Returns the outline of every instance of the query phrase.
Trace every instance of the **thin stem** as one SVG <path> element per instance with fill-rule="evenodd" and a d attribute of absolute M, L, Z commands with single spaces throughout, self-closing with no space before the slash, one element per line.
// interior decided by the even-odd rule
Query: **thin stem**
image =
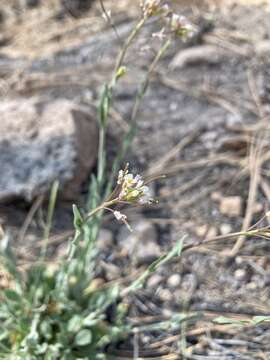
<path fill-rule="evenodd" d="M 111 98 L 113 89 L 116 83 L 118 70 L 119 70 L 123 63 L 128 49 L 133 41 L 140 31 L 144 25 L 147 20 L 147 17 L 143 17 L 137 24 L 133 29 L 127 39 L 123 46 L 123 47 L 118 56 L 111 81 L 107 89 L 106 94 L 108 103 L 107 103 L 106 119 L 102 119 L 99 136 L 98 162 L 98 173 L 97 180 L 99 189 L 99 193 L 101 193 L 106 166 L 105 161 L 105 145 L 106 147 L 105 141 L 106 137 L 107 123 L 109 111 L 111 104 Z M 112 179 L 109 183 L 110 189 L 112 186 Z M 108 195 L 107 191 L 104 196 Z"/>
<path fill-rule="evenodd" d="M 104 127 L 102 126 L 100 129 L 99 135 L 99 139 L 98 158 L 98 162 L 97 179 L 99 187 L 99 190 L 101 190 L 101 184 L 103 180 L 105 168 L 105 163 L 104 165 L 105 157 L 105 141 L 106 131 Z"/>
<path fill-rule="evenodd" d="M 134 138 L 136 131 L 136 120 L 137 116 L 141 103 L 142 99 L 146 92 L 152 75 L 159 61 L 164 54 L 171 45 L 171 41 L 169 38 L 162 46 L 154 58 L 148 69 L 146 76 L 139 89 L 137 93 L 134 105 L 132 110 L 130 122 L 130 128 L 123 141 L 121 150 L 114 162 L 111 175 L 110 180 L 107 187 L 106 194 L 108 195 L 111 191 L 112 183 L 114 178 L 116 174 L 119 169 L 120 163 L 124 160 L 125 155 L 129 148 L 133 138 Z"/>
<path fill-rule="evenodd" d="M 53 216 L 55 208 L 57 197 L 59 186 L 59 182 L 55 181 L 52 186 L 49 203 L 47 217 L 46 225 L 44 231 L 44 245 L 41 252 L 41 257 L 44 261 L 44 259 L 46 255 L 48 244 L 50 232 L 52 225 Z"/>
<path fill-rule="evenodd" d="M 142 99 L 149 85 L 150 80 L 153 73 L 158 63 L 163 55 L 164 55 L 171 44 L 171 40 L 169 39 L 168 39 L 159 50 L 155 57 L 150 65 L 145 78 L 141 85 L 140 89 L 137 94 L 131 117 L 131 125 L 135 122 L 137 115 L 141 102 Z"/>
<path fill-rule="evenodd" d="M 186 245 L 183 247 L 183 251 L 185 251 L 193 248 L 199 246 L 203 245 L 207 245 L 214 242 L 221 240 L 233 239 L 233 238 L 241 236 L 251 237 L 254 236 L 260 236 L 266 233 L 266 232 L 270 232 L 268 228 L 263 228 L 261 229 L 257 229 L 249 231 L 243 231 L 232 233 L 225 235 L 221 235 L 211 238 L 207 240 L 202 241 L 195 244 L 192 244 Z"/>
<path fill-rule="evenodd" d="M 116 204 L 120 200 L 118 198 L 111 200 L 106 202 L 106 201 L 101 204 L 101 205 L 89 212 L 86 216 L 85 220 L 89 219 L 98 213 L 98 212 L 110 207 Z"/>
<path fill-rule="evenodd" d="M 143 17 L 137 24 L 132 31 L 125 42 L 121 51 L 117 59 L 114 71 L 114 75 L 112 79 L 111 84 L 114 84 L 115 78 L 116 75 L 119 69 L 123 64 L 127 51 L 133 41 L 141 29 L 144 25 L 147 20 L 147 17 Z"/>

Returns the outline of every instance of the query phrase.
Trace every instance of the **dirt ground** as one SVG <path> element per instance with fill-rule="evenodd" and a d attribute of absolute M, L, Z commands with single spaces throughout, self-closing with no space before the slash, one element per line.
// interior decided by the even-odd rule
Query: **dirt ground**
<path fill-rule="evenodd" d="M 198 28 L 196 36 L 184 43 L 176 42 L 157 69 L 140 110 L 137 135 L 129 158 L 132 167 L 146 175 L 167 174 L 166 178 L 157 182 L 152 189 L 160 204 L 153 208 L 133 211 L 129 215 L 132 221 L 143 218 L 153 225 L 157 233 L 156 242 L 162 252 L 168 251 L 176 241 L 184 235 L 186 244 L 236 231 L 247 230 L 269 210 L 270 190 L 269 154 L 270 118 L 270 5 L 269 1 L 204 1 L 185 2 L 173 0 L 175 10 L 188 15 Z M 149 323 L 169 316 L 173 310 L 195 313 L 204 310 L 204 316 L 195 317 L 181 331 L 181 346 L 185 349 L 187 359 L 270 359 L 270 323 L 254 327 L 246 326 L 243 332 L 233 325 L 225 326 L 212 323 L 211 319 L 220 316 L 248 319 L 252 316 L 270 315 L 270 273 L 269 240 L 248 238 L 240 249 L 235 248 L 236 239 L 217 241 L 210 246 L 200 246 L 186 253 L 180 260 L 162 268 L 132 300 L 131 320 L 136 323 Z M 96 107 L 100 88 L 104 80 L 108 79 L 119 44 L 114 32 L 104 20 L 98 2 L 82 17 L 75 19 L 63 11 L 56 0 L 49 0 L 34 9 L 25 9 L 12 0 L 3 6 L 4 20 L 1 25 L 0 40 L 0 73 L 3 80 L 2 96 L 6 98 L 41 96 L 48 98 L 63 97 Z M 158 43 L 158 39 L 149 40 L 149 36 L 158 29 L 158 23 L 151 23 L 129 53 L 129 75 L 122 81 L 115 96 L 108 145 L 110 156 L 117 150 L 120 137 L 126 131 L 131 110 L 133 96 Z M 30 248 L 37 247 L 40 241 L 37 237 L 42 221 L 42 210 L 34 219 L 26 235 L 22 237 L 21 228 L 31 206 L 26 204 L 1 205 L 0 213 L 2 223 L 10 228 L 11 232 L 18 235 L 19 252 L 25 262 L 32 258 Z M 150 333 L 138 335 L 141 357 L 172 359 L 179 337 L 177 333 Z M 117 267 L 119 276 L 135 273 L 138 267 L 143 268 L 146 264 L 136 264 L 122 251 L 118 225 L 110 227 L 106 221 L 104 225 L 113 233 L 113 247 L 106 249 L 100 262 L 109 264 L 109 269 Z M 121 40 L 129 32 L 139 9 L 139 1 L 123 0 L 117 2 L 107 0 L 106 7 L 110 11 Z M 58 245 L 70 236 L 72 222 L 70 204 L 59 204 L 56 214 L 55 233 L 50 242 Z M 133 342 L 120 345 L 116 353 L 124 359 L 133 357 Z M 83 204 L 86 186 L 77 202 Z"/>

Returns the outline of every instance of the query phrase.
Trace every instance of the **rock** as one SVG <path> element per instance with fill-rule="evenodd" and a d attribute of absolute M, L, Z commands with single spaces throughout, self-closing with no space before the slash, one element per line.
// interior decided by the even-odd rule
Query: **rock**
<path fill-rule="evenodd" d="M 164 279 L 165 278 L 160 275 L 155 273 L 147 280 L 147 287 L 150 288 L 155 288 L 159 285 L 161 284 Z"/>
<path fill-rule="evenodd" d="M 221 214 L 226 215 L 230 217 L 237 217 L 241 215 L 242 209 L 242 200 L 240 196 L 230 196 L 228 197 L 223 197 L 220 202 L 220 207 L 219 209 Z"/>
<path fill-rule="evenodd" d="M 213 226 L 211 226 L 208 230 L 206 239 L 207 237 L 207 239 L 211 239 L 217 236 L 217 232 L 218 233 L 216 228 Z"/>
<path fill-rule="evenodd" d="M 159 246 L 157 243 L 157 233 L 154 225 L 146 220 L 142 219 L 130 224 L 133 230 L 131 234 L 127 228 L 123 226 L 118 236 L 118 241 L 123 250 L 137 263 L 148 263 L 155 259 L 161 255 L 161 251 Z"/>
<path fill-rule="evenodd" d="M 97 125 L 88 109 L 67 100 L 58 100 L 51 102 L 22 99 L 21 100 L 2 102 L 0 106 L 0 165 L 1 169 L 0 188 L 0 202 L 20 198 L 30 201 L 36 196 L 45 192 L 49 189 L 53 181 L 57 179 L 60 181 L 63 196 L 67 199 L 73 199 L 78 192 L 82 183 L 86 179 L 96 160 L 98 137 Z"/>
<path fill-rule="evenodd" d="M 181 275 L 177 274 L 174 274 L 170 276 L 167 281 L 167 285 L 171 288 L 176 288 L 180 286 L 181 282 Z"/>
<path fill-rule="evenodd" d="M 161 300 L 165 302 L 169 302 L 172 301 L 173 297 L 173 295 L 169 289 L 161 289 L 158 294 Z"/>
<path fill-rule="evenodd" d="M 232 228 L 230 224 L 221 224 L 220 227 L 220 232 L 222 235 L 226 235 L 231 233 L 232 232 Z"/>
<path fill-rule="evenodd" d="M 106 277 L 106 278 L 108 281 L 112 281 L 120 278 L 121 274 L 121 268 L 120 268 L 117 266 L 115 264 L 102 261 L 100 265 L 101 265 L 101 268 L 105 271 Z"/>
<path fill-rule="evenodd" d="M 57 259 L 66 258 L 68 256 L 69 246 L 70 248 L 70 243 L 66 241 L 62 243 L 57 247 L 57 248 L 54 253 L 56 258 Z"/>
<path fill-rule="evenodd" d="M 246 289 L 251 290 L 257 290 L 257 284 L 254 282 L 250 282 L 246 285 Z"/>
<path fill-rule="evenodd" d="M 216 201 L 214 202 L 219 202 L 222 198 L 222 196 L 220 192 L 214 191 L 216 192 L 211 193 L 211 200 Z"/>
<path fill-rule="evenodd" d="M 199 64 L 203 63 L 210 64 L 216 64 L 220 62 L 224 56 L 224 51 L 223 51 L 215 46 L 209 45 L 202 45 L 200 46 L 196 46 L 182 50 L 177 54 L 175 56 L 171 62 L 169 66 L 173 69 L 179 68 L 183 68 L 186 66 Z"/>
<path fill-rule="evenodd" d="M 206 224 L 202 225 L 196 228 L 196 235 L 201 238 L 204 238 L 206 235 L 208 230 L 208 226 L 209 225 Z"/>
<path fill-rule="evenodd" d="M 263 41 L 256 42 L 255 45 L 255 52 L 257 56 L 264 58 L 269 58 L 270 54 L 270 41 L 268 40 L 261 40 Z"/>
<path fill-rule="evenodd" d="M 88 11 L 91 7 L 94 1 L 95 0 L 63 0 L 61 1 L 63 9 L 68 12 L 68 13 L 74 17 L 80 17 L 84 15 L 84 13 Z"/>
<path fill-rule="evenodd" d="M 97 245 L 98 249 L 104 251 L 108 251 L 108 249 L 111 249 L 113 244 L 113 233 L 110 231 L 106 229 L 101 229 L 99 232 L 99 233 L 97 241 Z"/>
<path fill-rule="evenodd" d="M 256 202 L 253 207 L 253 209 L 252 209 L 254 214 L 261 213 L 264 209 L 264 208 L 263 204 Z"/>
<path fill-rule="evenodd" d="M 40 0 L 25 0 L 25 3 L 26 7 L 32 8 L 36 7 L 40 4 Z"/>
<path fill-rule="evenodd" d="M 215 227 L 211 226 L 210 227 L 206 224 L 203 225 L 196 228 L 196 235 L 201 238 L 204 238 L 209 239 L 214 237 L 217 236 L 217 231 Z"/>
<path fill-rule="evenodd" d="M 234 276 L 237 280 L 241 280 L 240 281 L 245 279 L 246 277 L 246 271 L 243 269 L 238 269 L 234 272 Z"/>

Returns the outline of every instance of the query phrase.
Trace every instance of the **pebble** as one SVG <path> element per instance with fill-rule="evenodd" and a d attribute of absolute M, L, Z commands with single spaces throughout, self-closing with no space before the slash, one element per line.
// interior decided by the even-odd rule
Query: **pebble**
<path fill-rule="evenodd" d="M 222 198 L 222 196 L 220 192 L 214 192 L 212 193 L 211 194 L 211 200 L 216 201 L 214 202 L 219 202 Z"/>
<path fill-rule="evenodd" d="M 102 266 L 105 271 L 107 280 L 110 281 L 118 279 L 120 277 L 121 269 L 117 266 L 111 263 L 108 263 L 102 262 Z"/>
<path fill-rule="evenodd" d="M 262 212 L 264 209 L 263 205 L 260 203 L 255 203 L 253 207 L 253 213 L 256 214 Z"/>
<path fill-rule="evenodd" d="M 206 225 L 202 225 L 196 228 L 196 235 L 201 238 L 205 237 L 208 229 L 208 225 L 204 224 Z"/>
<path fill-rule="evenodd" d="M 215 237 L 217 234 L 217 230 L 216 228 L 212 226 L 210 227 L 206 224 L 198 227 L 197 227 L 196 231 L 196 235 L 201 238 L 205 238 L 209 239 Z"/>
<path fill-rule="evenodd" d="M 248 290 L 256 290 L 257 288 L 257 284 L 255 282 L 251 282 L 247 284 L 246 287 Z"/>
<path fill-rule="evenodd" d="M 208 231 L 207 234 L 207 239 L 211 239 L 217 236 L 217 229 L 213 226 L 211 226 Z"/>
<path fill-rule="evenodd" d="M 133 232 L 131 234 L 125 226 L 122 227 L 118 235 L 117 240 L 122 249 L 123 252 L 130 256 L 135 263 L 146 263 L 150 262 L 155 259 L 161 255 L 161 250 L 157 242 L 157 233 L 154 225 L 150 222 L 144 219 L 141 219 L 130 223 Z"/>
<path fill-rule="evenodd" d="M 178 288 L 176 287 L 180 286 L 181 282 L 181 275 L 177 274 L 174 274 L 170 276 L 167 281 L 167 285 L 171 288 Z"/>
<path fill-rule="evenodd" d="M 169 289 L 163 289 L 159 291 L 159 296 L 162 301 L 168 302 L 172 300 L 173 299 L 173 295 Z"/>
<path fill-rule="evenodd" d="M 150 288 L 155 288 L 162 283 L 163 279 L 164 279 L 163 276 L 162 276 L 158 274 L 155 274 L 153 275 L 149 278 L 147 282 L 147 286 Z"/>
<path fill-rule="evenodd" d="M 234 273 L 234 277 L 238 280 L 244 280 L 246 276 L 246 271 L 243 269 L 237 269 Z"/>
<path fill-rule="evenodd" d="M 228 197 L 223 197 L 220 202 L 220 206 L 219 209 L 221 214 L 226 215 L 230 217 L 237 217 L 241 215 L 242 211 L 242 200 L 240 196 L 230 196 Z"/>
<path fill-rule="evenodd" d="M 232 228 L 230 224 L 224 224 L 226 223 L 220 225 L 220 232 L 222 235 L 226 235 L 231 233 L 232 232 Z"/>

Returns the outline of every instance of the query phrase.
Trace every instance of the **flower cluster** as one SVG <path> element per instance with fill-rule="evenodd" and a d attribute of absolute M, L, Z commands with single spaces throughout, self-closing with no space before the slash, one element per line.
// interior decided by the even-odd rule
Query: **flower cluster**
<path fill-rule="evenodd" d="M 167 34 L 173 34 L 179 37 L 190 37 L 194 34 L 195 30 L 194 25 L 189 22 L 186 17 L 178 15 L 179 14 L 174 13 L 167 3 L 165 3 L 161 0 L 142 0 L 141 5 L 142 10 L 144 18 L 149 18 L 153 16 L 160 16 L 164 20 L 166 24 Z M 161 39 L 165 37 L 165 27 L 160 32 L 153 35 L 156 37 L 160 37 Z"/>
<path fill-rule="evenodd" d="M 150 191 L 148 186 L 146 186 L 144 181 L 140 175 L 135 176 L 128 171 L 128 164 L 125 169 L 119 171 L 117 182 L 117 186 L 113 193 L 117 197 L 106 203 L 105 209 L 110 210 L 114 215 L 117 220 L 123 222 L 131 232 L 132 230 L 128 222 L 127 216 L 118 210 L 113 210 L 109 207 L 112 205 L 123 204 L 139 204 L 141 205 L 146 204 L 150 204 L 154 202 L 150 195 Z"/>
<path fill-rule="evenodd" d="M 170 22 L 170 28 L 171 32 L 175 34 L 176 36 L 185 37 L 191 37 L 194 33 L 194 25 L 193 25 L 188 21 L 186 17 L 174 13 L 171 15 Z"/>
<path fill-rule="evenodd" d="M 163 4 L 163 1 L 161 0 L 143 0 L 140 5 L 142 9 L 143 15 L 143 16 L 148 18 L 149 17 L 160 15 L 164 15 L 168 14 L 170 10 L 168 5 L 167 4 Z"/>
<path fill-rule="evenodd" d="M 124 170 L 120 170 L 119 173 L 117 183 L 120 189 L 118 197 L 120 201 L 129 203 L 148 204 L 153 202 L 153 200 L 150 196 L 150 191 L 148 186 L 146 186 L 140 174 L 135 176 L 129 172 L 128 167 Z"/>

